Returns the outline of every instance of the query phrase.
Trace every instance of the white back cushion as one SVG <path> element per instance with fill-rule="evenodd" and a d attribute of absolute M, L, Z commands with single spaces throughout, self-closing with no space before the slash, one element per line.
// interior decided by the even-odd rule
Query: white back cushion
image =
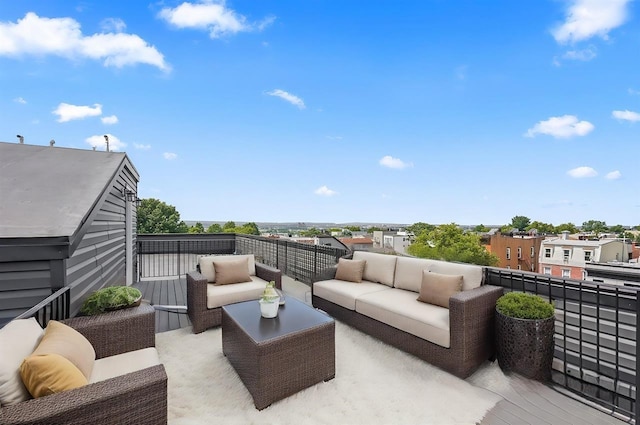
<path fill-rule="evenodd" d="M 19 370 L 22 361 L 33 352 L 40 342 L 44 332 L 34 317 L 28 319 L 14 320 L 5 325 L 0 331 L 0 405 L 12 405 L 30 399 L 31 397 L 24 385 L 21 378 Z"/>
<path fill-rule="evenodd" d="M 363 280 L 385 284 L 386 285 L 392 287 L 395 273 L 396 261 L 397 256 L 391 255 L 374 253 L 362 251 L 356 251 L 353 255 L 353 260 L 365 260 L 366 262 L 363 274 Z"/>
<path fill-rule="evenodd" d="M 429 262 L 425 259 L 406 257 L 399 256 L 397 259 L 394 287 L 419 293 L 421 286 L 423 270 L 429 270 Z"/>
<path fill-rule="evenodd" d="M 199 257 L 198 262 L 201 274 L 206 278 L 209 283 L 215 282 L 215 269 L 213 263 L 214 258 L 218 261 L 236 260 L 242 258 L 248 258 L 248 271 L 250 276 L 256 276 L 255 263 L 255 258 L 253 254 L 248 254 L 246 255 L 220 255 L 216 256 L 212 255 Z"/>
<path fill-rule="evenodd" d="M 402 289 L 414 291 L 419 293 L 422 280 L 422 271 L 427 270 L 437 273 L 449 275 L 463 275 L 463 280 L 462 291 L 480 287 L 481 286 L 483 277 L 483 267 L 476 265 L 450 262 L 428 259 L 424 259 L 398 256 L 397 262 L 394 287 Z"/>

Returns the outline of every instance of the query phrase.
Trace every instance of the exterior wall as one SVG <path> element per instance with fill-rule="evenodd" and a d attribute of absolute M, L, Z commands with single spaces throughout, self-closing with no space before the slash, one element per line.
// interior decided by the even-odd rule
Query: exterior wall
<path fill-rule="evenodd" d="M 540 249 L 542 237 L 519 237 L 497 234 L 491 236 L 490 245 L 490 251 L 500 259 L 498 267 L 529 271 L 538 271 L 538 256 Z M 519 247 L 521 254 L 517 255 Z"/>
<path fill-rule="evenodd" d="M 70 258 L 66 262 L 66 285 L 71 286 L 71 311 L 74 315 L 79 309 L 84 299 L 92 292 L 106 286 L 121 285 L 126 285 L 126 260 L 125 197 L 125 187 L 136 191 L 138 177 L 126 159 L 115 178 L 110 182 L 101 199 L 91 220 L 78 232 L 81 237 L 72 244 L 76 247 Z M 135 253 L 136 239 L 134 234 L 133 247 Z M 131 209 L 135 217 L 135 203 Z M 134 260 L 138 257 L 134 255 Z"/>

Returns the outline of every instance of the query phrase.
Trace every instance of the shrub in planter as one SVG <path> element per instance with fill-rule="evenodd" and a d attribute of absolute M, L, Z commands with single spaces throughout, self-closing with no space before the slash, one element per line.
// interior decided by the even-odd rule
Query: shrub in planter
<path fill-rule="evenodd" d="M 102 288 L 90 295 L 84 302 L 81 308 L 80 313 L 84 315 L 93 315 L 109 311 L 136 306 L 140 304 L 142 297 L 141 292 L 135 288 L 127 286 L 114 286 Z"/>
<path fill-rule="evenodd" d="M 516 292 L 510 292 L 499 298 L 496 304 L 496 322 L 497 354 L 499 365 L 503 370 L 516 372 L 528 378 L 546 381 L 551 379 L 551 368 L 553 359 L 554 341 L 554 306 L 539 296 L 531 294 Z"/>

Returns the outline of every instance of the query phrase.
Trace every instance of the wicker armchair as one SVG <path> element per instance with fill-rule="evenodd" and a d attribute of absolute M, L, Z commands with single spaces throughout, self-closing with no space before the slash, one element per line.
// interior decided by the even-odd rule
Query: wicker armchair
<path fill-rule="evenodd" d="M 163 365 L 158 365 L 138 371 L 68 391 L 30 400 L 0 408 L 0 424 L 6 424 L 154 424 L 167 424 L 167 376 Z M 145 304 L 135 308 L 125 309 L 98 315 L 68 319 L 62 322 L 81 332 L 92 344 L 98 358 L 155 346 L 155 315 L 153 307 Z"/>
<path fill-rule="evenodd" d="M 211 309 L 207 308 L 207 290 L 208 280 L 198 270 L 187 273 L 187 303 L 188 315 L 191 321 L 193 329 L 193 333 L 199 333 L 216 326 L 220 325 L 222 321 L 222 311 L 221 307 Z M 282 274 L 280 270 L 255 262 L 256 276 L 268 282 L 275 281 L 275 287 L 282 290 Z"/>

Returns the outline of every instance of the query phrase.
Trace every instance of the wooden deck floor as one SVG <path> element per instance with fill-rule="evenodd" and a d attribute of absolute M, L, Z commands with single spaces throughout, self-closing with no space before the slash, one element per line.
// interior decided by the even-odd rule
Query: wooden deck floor
<path fill-rule="evenodd" d="M 510 387 L 498 393 L 504 399 L 495 405 L 478 425 L 621 425 L 627 423 L 597 409 L 563 394 L 541 383 L 518 377 L 512 377 Z M 144 299 L 149 301 L 153 305 L 179 305 L 186 306 L 186 278 L 178 279 L 137 281 L 133 286 L 141 290 Z M 187 315 L 164 311 L 156 311 L 156 332 L 163 332 L 189 326 L 190 322 Z M 288 294 L 308 302 L 310 301 L 309 290 L 305 285 L 283 276 L 283 288 Z"/>

